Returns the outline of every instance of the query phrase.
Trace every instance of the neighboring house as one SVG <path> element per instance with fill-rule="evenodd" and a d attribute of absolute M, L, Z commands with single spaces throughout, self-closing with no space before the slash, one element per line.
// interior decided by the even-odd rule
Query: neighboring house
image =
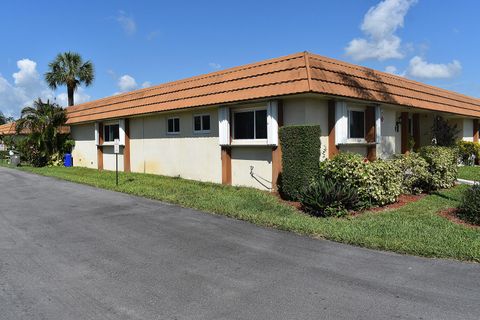
<path fill-rule="evenodd" d="M 16 134 L 15 125 L 15 123 L 14 122 L 10 122 L 2 125 L 0 125 L 0 151 L 6 151 L 6 146 L 5 146 L 3 138 L 6 136 L 12 136 Z"/>
<path fill-rule="evenodd" d="M 73 153 L 74 165 L 109 170 L 114 170 L 113 140 L 118 138 L 121 145 L 120 170 L 165 175 L 218 183 L 250 186 L 263 189 L 275 189 L 278 175 L 281 170 L 281 151 L 278 145 L 278 127 L 284 125 L 319 124 L 322 132 L 320 137 L 322 158 L 331 157 L 340 151 L 359 152 L 370 159 L 387 158 L 396 153 L 405 153 L 409 147 L 409 140 L 414 139 L 416 148 L 431 143 L 430 129 L 435 115 L 442 115 L 461 129 L 460 139 L 478 142 L 480 110 L 480 100 L 396 76 L 305 52 L 221 71 L 101 99 L 68 108 L 68 121 L 75 144 Z"/>

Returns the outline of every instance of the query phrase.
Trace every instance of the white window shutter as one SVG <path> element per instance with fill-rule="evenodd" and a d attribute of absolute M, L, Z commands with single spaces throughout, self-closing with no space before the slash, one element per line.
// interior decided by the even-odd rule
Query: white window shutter
<path fill-rule="evenodd" d="M 335 141 L 336 145 L 343 144 L 347 143 L 348 133 L 348 121 L 347 106 L 346 102 L 342 101 L 336 101 L 335 106 Z"/>
<path fill-rule="evenodd" d="M 119 122 L 119 139 L 120 145 L 124 146 L 125 144 L 125 119 L 120 119 Z"/>
<path fill-rule="evenodd" d="M 278 101 L 274 100 L 275 101 L 269 101 L 267 107 L 267 144 L 270 145 L 274 146 L 278 146 Z"/>
<path fill-rule="evenodd" d="M 381 109 L 379 106 L 375 106 L 375 132 L 376 138 L 375 136 L 375 141 L 377 144 L 381 143 L 381 120 Z"/>
<path fill-rule="evenodd" d="M 230 145 L 230 111 L 228 107 L 220 107 L 218 112 L 219 132 L 219 144 L 223 146 Z"/>
<path fill-rule="evenodd" d="M 95 144 L 98 146 L 100 144 L 99 139 L 99 124 L 97 121 L 95 124 Z"/>

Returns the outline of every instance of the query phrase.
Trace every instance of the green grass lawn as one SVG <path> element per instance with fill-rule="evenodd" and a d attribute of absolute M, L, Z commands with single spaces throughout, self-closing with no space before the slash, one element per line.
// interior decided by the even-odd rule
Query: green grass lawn
<path fill-rule="evenodd" d="M 280 202 L 274 195 L 250 188 L 232 187 L 148 174 L 120 173 L 120 186 L 115 187 L 115 173 L 82 168 L 39 168 L 23 167 L 21 170 L 126 193 L 163 201 L 251 222 L 261 226 L 270 227 L 316 237 L 372 248 L 430 257 L 447 258 L 480 262 L 480 229 L 475 229 L 456 224 L 438 215 L 439 210 L 456 206 L 461 196 L 462 186 L 430 195 L 417 202 L 408 204 L 400 209 L 378 212 L 372 212 L 346 218 L 316 218 L 306 215 L 292 207 Z"/>
<path fill-rule="evenodd" d="M 460 166 L 458 172 L 458 178 L 465 179 L 469 180 L 480 181 L 480 166 Z"/>

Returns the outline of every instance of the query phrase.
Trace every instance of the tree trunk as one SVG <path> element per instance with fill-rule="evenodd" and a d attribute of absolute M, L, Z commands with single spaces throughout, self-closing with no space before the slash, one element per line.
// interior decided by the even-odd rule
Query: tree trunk
<path fill-rule="evenodd" d="M 74 87 L 72 86 L 68 86 L 67 84 L 68 101 L 68 106 L 73 106 L 74 104 Z"/>

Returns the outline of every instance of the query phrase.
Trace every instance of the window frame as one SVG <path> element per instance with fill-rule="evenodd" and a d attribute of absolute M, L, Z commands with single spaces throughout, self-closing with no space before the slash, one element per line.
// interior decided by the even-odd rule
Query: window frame
<path fill-rule="evenodd" d="M 268 109 L 266 105 L 260 105 L 262 106 L 243 107 L 245 108 L 232 109 L 231 130 L 231 137 L 232 145 L 267 145 L 268 137 Z M 253 112 L 254 114 L 253 122 L 254 134 L 254 139 L 235 139 L 235 117 L 237 113 L 244 113 L 247 112 Z M 267 111 L 267 120 L 266 127 L 267 137 L 259 139 L 256 138 L 256 111 Z"/>
<path fill-rule="evenodd" d="M 212 119 L 211 114 L 207 113 L 202 113 L 204 114 L 194 114 L 192 119 L 193 131 L 196 134 L 206 134 L 211 132 L 211 126 L 212 124 L 211 117 Z M 206 130 L 204 129 L 203 118 L 204 116 L 208 116 L 209 118 L 210 125 L 210 129 Z M 195 127 L 195 119 L 196 117 L 200 117 L 200 124 L 201 128 L 200 130 L 196 130 Z"/>
<path fill-rule="evenodd" d="M 171 116 L 173 117 L 168 117 L 166 121 L 166 131 L 167 135 L 179 135 L 181 131 L 180 118 L 179 116 Z M 169 131 L 169 121 L 172 120 L 173 120 L 173 127 L 174 131 Z M 178 119 L 178 131 L 175 131 L 175 119 Z"/>
<path fill-rule="evenodd" d="M 366 108 L 364 107 L 349 107 L 351 106 L 347 107 L 347 137 L 347 143 L 366 143 Z M 351 124 L 351 114 L 352 110 L 354 112 L 362 112 L 363 114 L 363 123 L 364 121 L 363 130 L 363 138 L 353 138 L 352 139 L 350 130 Z"/>
<path fill-rule="evenodd" d="M 103 123 L 103 129 L 102 127 L 103 133 L 103 145 L 107 145 L 106 146 L 110 145 L 114 145 L 115 141 L 115 139 L 110 141 L 108 141 L 104 138 L 106 137 L 105 131 L 106 133 L 106 128 L 114 125 L 118 125 L 118 139 L 120 140 L 121 129 L 120 126 L 120 121 L 111 121 Z"/>

